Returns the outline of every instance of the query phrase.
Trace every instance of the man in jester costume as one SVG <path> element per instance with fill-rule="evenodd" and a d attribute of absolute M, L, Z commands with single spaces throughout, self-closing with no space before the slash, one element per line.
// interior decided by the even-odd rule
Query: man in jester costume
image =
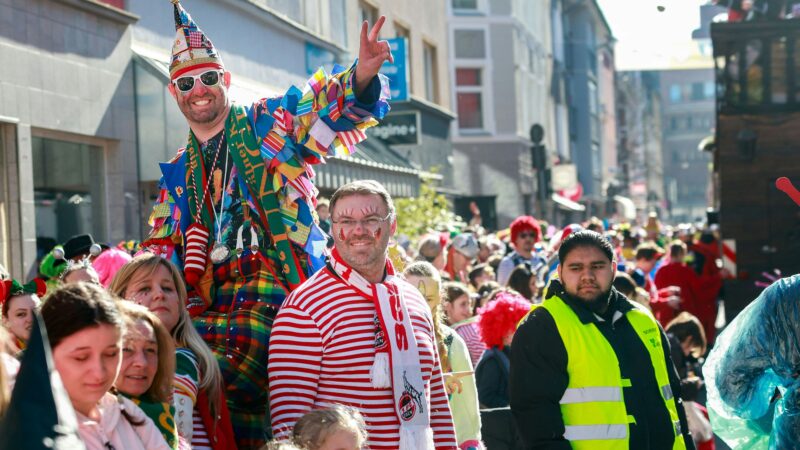
<path fill-rule="evenodd" d="M 366 138 L 365 131 L 388 112 L 388 82 L 378 71 L 384 61 L 393 59 L 387 42 L 376 40 L 385 18 L 381 17 L 369 32 L 367 22 L 362 23 L 359 59 L 348 69 L 337 67 L 330 77 L 321 69 L 307 82 L 304 91 L 292 86 L 282 97 L 263 99 L 249 105 L 233 104 L 227 96 L 231 78 L 214 46 L 177 0 L 173 0 L 176 32 L 172 50 L 169 90 L 191 127 L 187 144 L 172 161 L 162 164 L 161 192 L 150 218 L 151 232 L 141 247 L 161 255 L 182 267 L 189 290 L 188 309 L 199 333 L 217 356 L 224 378 L 229 409 L 239 449 L 259 448 L 265 441 L 268 427 L 267 370 L 268 345 L 273 318 L 288 293 L 324 265 L 326 237 L 313 220 L 317 193 L 312 181 L 314 164 L 324 162 L 325 157 L 347 155 L 355 150 L 354 145 Z"/>

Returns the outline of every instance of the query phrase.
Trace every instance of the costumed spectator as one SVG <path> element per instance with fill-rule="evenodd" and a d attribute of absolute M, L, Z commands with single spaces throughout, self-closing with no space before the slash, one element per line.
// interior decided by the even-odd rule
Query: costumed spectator
<path fill-rule="evenodd" d="M 706 341 L 702 325 L 696 317 L 686 312 L 682 312 L 666 325 L 665 330 L 670 343 L 671 355 L 681 381 L 681 395 L 686 413 L 688 425 L 697 448 L 701 450 L 713 450 L 715 446 L 712 428 L 708 418 L 708 413 L 705 407 L 697 402 L 704 387 L 701 377 L 701 363 L 706 351 Z"/>
<path fill-rule="evenodd" d="M 94 260 L 91 265 L 95 271 L 101 285 L 107 289 L 110 285 L 112 280 L 117 271 L 124 265 L 132 260 L 132 256 L 125 250 L 117 248 L 111 248 L 104 251 L 98 256 Z"/>
<path fill-rule="evenodd" d="M 659 293 L 660 298 L 650 301 L 655 316 L 664 327 L 682 310 L 693 314 L 697 309 L 697 301 L 695 293 L 696 286 L 699 282 L 697 274 L 684 262 L 687 254 L 687 247 L 681 240 L 675 240 L 669 246 L 669 263 L 662 266 L 657 270 L 654 280 L 655 285 Z M 679 304 L 669 303 L 668 298 L 660 294 L 665 289 L 671 287 L 676 288 L 680 299 Z"/>
<path fill-rule="evenodd" d="M 367 442 L 367 434 L 366 425 L 362 416 L 355 408 L 338 405 L 333 405 L 328 408 L 309 411 L 300 418 L 295 425 L 292 434 L 293 442 L 305 450 L 361 450 Z"/>
<path fill-rule="evenodd" d="M 451 281 L 466 283 L 468 282 L 468 275 L 471 263 L 476 257 L 479 250 L 477 240 L 472 233 L 462 233 L 454 236 L 449 245 L 447 253 L 445 271 Z"/>
<path fill-rule="evenodd" d="M 33 326 L 34 312 L 39 306 L 41 297 L 45 295 L 47 291 L 46 283 L 41 279 L 37 278 L 24 285 L 13 279 L 4 280 L 0 281 L 0 304 L 2 304 L 2 324 L 11 334 L 13 348 L 12 353 L 17 354 L 25 349 Z"/>
<path fill-rule="evenodd" d="M 680 382 L 671 359 L 668 341 L 658 323 L 647 310 L 630 301 L 613 289 L 612 282 L 617 269 L 612 246 L 602 235 L 588 230 L 572 234 L 563 241 L 559 249 L 558 280 L 551 280 L 544 303 L 532 311 L 517 330 L 512 343 L 510 404 L 526 448 L 593 448 L 598 439 L 610 448 L 655 449 L 694 448 L 680 398 Z"/>
<path fill-rule="evenodd" d="M 715 322 L 717 315 L 717 301 L 723 282 L 721 270 L 720 253 L 719 243 L 711 230 L 703 230 L 697 242 L 692 243 L 689 247 L 691 261 L 691 265 L 698 276 L 698 281 L 695 287 L 695 306 L 692 312 L 703 324 L 707 339 L 709 344 L 713 344 L 716 334 Z"/>
<path fill-rule="evenodd" d="M 418 247 L 417 256 L 417 260 L 430 262 L 438 271 L 443 272 L 447 261 L 447 256 L 446 249 L 448 241 L 445 235 L 436 233 L 438 234 L 429 234 L 421 239 Z"/>
<path fill-rule="evenodd" d="M 88 450 L 127 449 L 165 450 L 170 449 L 160 432 L 144 412 L 129 399 L 108 392 L 117 377 L 122 357 L 122 338 L 124 331 L 124 320 L 112 296 L 100 287 L 89 283 L 77 283 L 59 288 L 49 295 L 41 310 L 52 351 L 53 361 L 78 417 L 79 434 Z"/>
<path fill-rule="evenodd" d="M 114 386 L 117 393 L 129 399 L 139 406 L 160 431 L 170 448 L 178 449 L 179 440 L 174 418 L 175 410 L 171 402 L 175 372 L 174 343 L 168 331 L 157 317 L 143 306 L 123 301 L 117 304 L 125 321 L 125 330 L 122 347 L 123 359 Z"/>
<path fill-rule="evenodd" d="M 190 127 L 188 143 L 173 160 L 162 165 L 162 187 L 148 223 L 153 227 L 141 248 L 166 257 L 181 268 L 191 291 L 188 307 L 198 329 L 216 357 L 223 373 L 236 441 L 240 449 L 258 449 L 267 439 L 267 357 L 272 321 L 288 293 L 324 265 L 326 235 L 314 221 L 312 213 L 317 192 L 311 180 L 313 164 L 322 163 L 326 157 L 346 155 L 355 151 L 355 145 L 366 138 L 365 130 L 375 124 L 388 111 L 386 79 L 377 75 L 381 64 L 392 56 L 387 42 L 376 40 L 385 19 L 381 18 L 368 34 L 368 24 L 363 24 L 357 64 L 328 77 L 323 70 L 315 72 L 304 91 L 292 86 L 283 97 L 264 98 L 246 106 L 232 102 L 228 94 L 232 79 L 215 47 L 177 0 L 173 0 L 176 32 L 169 69 L 169 90 Z"/>
<path fill-rule="evenodd" d="M 476 374 L 481 408 L 482 434 L 488 450 L 510 450 L 523 448 L 510 410 L 508 406 L 510 362 L 509 348 L 514 331 L 518 323 L 530 311 L 530 303 L 516 294 L 508 292 L 497 293 L 495 300 L 480 309 L 480 321 L 481 337 L 486 348 L 476 369 Z"/>
<path fill-rule="evenodd" d="M 465 450 L 481 448 L 480 421 L 477 392 L 471 359 L 466 343 L 454 330 L 443 323 L 441 307 L 441 278 L 437 270 L 430 263 L 419 261 L 408 266 L 404 271 L 405 280 L 416 287 L 425 298 L 432 312 L 437 346 L 445 379 L 445 386 L 449 396 L 450 405 L 459 449 Z"/>
<path fill-rule="evenodd" d="M 442 305 L 446 324 L 452 327 L 460 323 L 473 317 L 472 311 L 473 301 L 470 290 L 465 284 L 458 282 L 447 282 L 443 284 L 444 296 Z"/>
<path fill-rule="evenodd" d="M 635 250 L 634 261 L 634 266 L 629 273 L 639 287 L 643 288 L 649 293 L 651 301 L 658 299 L 658 291 L 654 282 L 650 274 L 658 261 L 664 253 L 662 249 L 652 242 L 648 241 L 637 246 Z"/>
<path fill-rule="evenodd" d="M 515 291 L 530 302 L 533 302 L 538 299 L 539 290 L 538 281 L 536 274 L 532 272 L 530 266 L 526 264 L 520 264 L 513 269 L 507 283 L 507 287 Z"/>
<path fill-rule="evenodd" d="M 77 261 L 73 260 L 67 260 L 66 265 L 61 274 L 61 284 L 71 284 L 81 282 L 85 282 L 100 285 L 99 275 L 93 266 L 90 257 L 85 257 Z"/>
<path fill-rule="evenodd" d="M 136 257 L 118 271 L 108 291 L 115 295 L 143 306 L 155 314 L 171 335 L 176 349 L 175 376 L 173 382 L 173 401 L 176 411 L 175 420 L 178 433 L 195 448 L 227 449 L 236 447 L 228 409 L 225 402 L 223 381 L 220 369 L 213 354 L 194 327 L 185 306 L 187 293 L 179 270 L 167 260 L 151 253 L 145 253 Z"/>
<path fill-rule="evenodd" d="M 335 245 L 329 263 L 289 296 L 279 311 L 272 330 L 269 358 L 270 375 L 269 380 L 272 425 L 276 438 L 287 436 L 300 416 L 311 409 L 327 407 L 337 403 L 357 408 L 366 421 L 369 434 L 368 447 L 374 449 L 427 450 L 456 447 L 456 441 L 433 330 L 433 321 L 426 301 L 416 288 L 397 276 L 387 256 L 388 243 L 397 227 L 393 201 L 384 187 L 375 180 L 355 181 L 341 187 L 333 194 L 330 204 Z"/>
<path fill-rule="evenodd" d="M 518 323 L 531 309 L 530 302 L 518 295 L 504 292 L 497 295 L 495 299 L 479 310 L 479 316 L 478 325 L 482 342 L 486 350 L 483 354 L 476 368 L 476 373 L 479 401 L 482 408 L 492 408 L 505 407 L 509 405 L 509 395 L 508 390 L 509 384 L 511 343 Z"/>
<path fill-rule="evenodd" d="M 541 241 L 541 230 L 538 221 L 531 216 L 521 216 L 512 221 L 510 226 L 511 236 L 511 242 L 514 248 L 513 252 L 503 258 L 497 270 L 497 282 L 505 287 L 514 268 L 521 264 L 529 264 L 532 271 L 536 271 L 545 264 L 545 260 L 534 252 L 535 244 Z"/>
<path fill-rule="evenodd" d="M 469 271 L 468 276 L 469 285 L 473 292 L 477 292 L 482 285 L 495 279 L 494 273 L 488 265 L 482 263 L 476 265 Z"/>
<path fill-rule="evenodd" d="M 484 350 L 484 347 L 480 339 L 477 323 L 477 316 L 473 315 L 474 307 L 473 299 L 467 287 L 461 283 L 453 282 L 446 282 L 443 287 L 442 305 L 445 323 L 455 330 L 458 334 L 465 342 L 469 351 L 471 360 L 474 368 Z"/>
<path fill-rule="evenodd" d="M 800 274 L 775 281 L 740 312 L 721 333 L 709 354 L 703 367 L 707 393 L 707 406 L 715 434 L 733 448 L 795 449 L 800 440 L 800 382 L 797 371 L 800 366 L 800 307 Z"/>
<path fill-rule="evenodd" d="M 82 234 L 73 236 L 62 245 L 63 253 L 60 254 L 62 263 L 70 261 L 77 262 L 88 258 L 92 261 L 104 251 L 108 249 L 108 245 L 97 243 L 93 238 L 91 234 Z"/>

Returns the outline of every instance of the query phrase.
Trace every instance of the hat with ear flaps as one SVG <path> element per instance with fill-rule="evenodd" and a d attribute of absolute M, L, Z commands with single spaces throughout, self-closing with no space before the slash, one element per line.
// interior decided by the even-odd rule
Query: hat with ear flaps
<path fill-rule="evenodd" d="M 219 54 L 211 41 L 197 25 L 182 6 L 179 0 L 170 0 L 174 6 L 174 14 L 176 33 L 172 48 L 172 56 L 169 68 L 171 81 L 189 71 L 198 68 L 225 69 Z"/>

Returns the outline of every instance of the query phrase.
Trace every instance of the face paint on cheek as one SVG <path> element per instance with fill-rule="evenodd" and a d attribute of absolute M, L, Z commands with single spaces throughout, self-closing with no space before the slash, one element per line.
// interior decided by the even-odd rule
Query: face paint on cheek
<path fill-rule="evenodd" d="M 374 232 L 373 237 L 376 239 L 380 239 L 382 235 L 382 230 L 383 229 L 379 228 Z"/>
<path fill-rule="evenodd" d="M 339 232 L 339 237 L 342 241 L 346 240 L 346 236 L 343 229 L 340 229 Z"/>

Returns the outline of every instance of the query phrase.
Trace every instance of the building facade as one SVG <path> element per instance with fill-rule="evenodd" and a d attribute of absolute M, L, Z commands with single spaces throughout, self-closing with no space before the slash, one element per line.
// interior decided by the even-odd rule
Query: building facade
<path fill-rule="evenodd" d="M 36 259 L 74 234 L 91 233 L 97 241 L 114 244 L 122 240 L 141 239 L 148 229 L 147 221 L 158 187 L 160 172 L 158 163 L 171 159 L 185 143 L 189 127 L 168 91 L 168 65 L 175 29 L 171 3 L 151 0 L 0 0 L 0 56 L 5 63 L 0 68 L 0 174 L 0 263 L 20 280 L 34 273 Z M 186 7 L 213 41 L 233 79 L 229 94 L 234 101 L 242 103 L 284 93 L 292 83 L 300 87 L 320 65 L 330 71 L 334 63 L 351 64 L 357 44 L 348 25 L 353 6 L 349 0 L 306 0 L 294 2 L 275 0 L 194 0 Z M 394 196 L 414 196 L 419 190 L 420 168 L 411 164 L 406 156 L 375 139 L 368 139 L 356 155 L 328 160 L 328 164 L 316 167 L 316 184 L 324 196 L 350 180 L 366 178 L 381 180 Z M 447 102 L 447 91 L 439 87 L 438 102 Z M 443 136 L 449 128 L 446 122 L 437 132 Z M 441 36 L 433 35 L 429 40 L 436 44 Z"/>
<path fill-rule="evenodd" d="M 616 174 L 616 133 L 613 78 L 614 68 L 614 39 L 610 28 L 595 0 L 565 0 L 563 5 L 566 67 L 568 92 L 570 145 L 570 158 L 577 167 L 578 177 L 590 213 L 603 214 L 605 206 L 605 189 Z"/>
<path fill-rule="evenodd" d="M 14 277 L 22 279 L 35 272 L 36 258 L 76 233 L 92 233 L 97 240 L 113 242 L 139 235 L 138 192 L 134 86 L 131 59 L 132 26 L 138 20 L 135 14 L 99 2 L 39 0 L 20 1 L 0 0 L 0 112 L 0 251 L 0 261 Z"/>
<path fill-rule="evenodd" d="M 657 74 L 639 71 L 623 71 L 617 73 L 616 83 L 617 101 L 617 122 L 618 138 L 616 194 L 631 199 L 635 208 L 635 216 L 644 221 L 648 212 L 654 211 L 661 215 L 665 202 L 663 176 L 661 109 L 661 97 Z M 620 205 L 621 212 L 624 216 L 624 205 Z"/>
<path fill-rule="evenodd" d="M 393 98 L 391 102 L 391 110 L 380 124 L 367 132 L 370 137 L 364 145 L 380 145 L 408 161 L 424 177 L 434 180 L 439 190 L 451 196 L 456 193 L 453 183 L 452 159 L 451 124 L 455 117 L 451 108 L 450 75 L 448 68 L 448 37 L 446 23 L 447 12 L 445 3 L 420 0 L 410 0 L 401 2 L 385 0 L 347 0 L 347 48 L 352 60 L 357 56 L 361 23 L 366 20 L 373 24 L 383 14 L 387 19 L 381 31 L 381 38 L 390 40 L 393 50 L 394 64 L 385 64 L 383 71 L 391 77 Z M 401 73 L 389 73 L 389 69 L 396 70 Z"/>
<path fill-rule="evenodd" d="M 456 199 L 456 212 L 466 217 L 470 202 L 475 202 L 480 207 L 485 226 L 492 228 L 506 227 L 517 216 L 542 210 L 536 201 L 536 178 L 532 165 L 530 131 L 531 125 L 540 124 L 544 131 L 543 143 L 551 153 L 557 149 L 557 127 L 551 84 L 553 66 L 552 62 L 551 2 L 547 0 L 533 2 L 520 0 L 451 0 L 447 2 L 450 36 L 449 63 L 452 79 L 452 102 L 458 118 L 453 125 L 453 170 L 457 175 L 453 186 L 465 195 Z"/>

